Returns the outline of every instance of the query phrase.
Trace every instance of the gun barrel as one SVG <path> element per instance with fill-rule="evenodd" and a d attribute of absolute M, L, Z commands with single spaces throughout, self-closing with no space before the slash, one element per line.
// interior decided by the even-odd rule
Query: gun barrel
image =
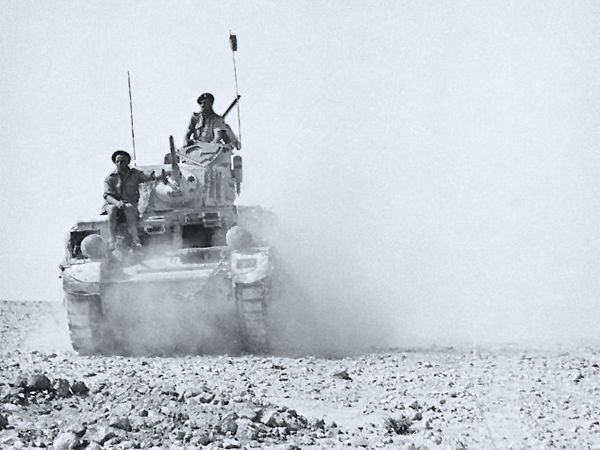
<path fill-rule="evenodd" d="M 177 165 L 177 161 L 176 157 L 174 140 L 173 136 L 169 136 L 170 145 L 171 165 L 173 170 L 176 170 L 178 166 Z"/>
<path fill-rule="evenodd" d="M 242 96 L 238 94 L 237 96 L 232 102 L 223 114 L 222 116 L 224 119 L 227 115 L 233 108 L 238 102 L 241 97 Z"/>

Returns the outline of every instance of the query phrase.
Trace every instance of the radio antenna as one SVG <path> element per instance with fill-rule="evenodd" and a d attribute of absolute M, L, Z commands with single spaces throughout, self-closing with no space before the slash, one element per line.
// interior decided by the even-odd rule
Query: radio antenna
<path fill-rule="evenodd" d="M 234 73 L 235 84 L 236 96 L 236 100 L 240 98 L 238 87 L 238 83 L 236 63 L 235 54 L 237 50 L 237 39 L 236 35 L 232 34 L 230 29 L 229 39 L 232 52 Z M 240 113 L 240 105 L 238 101 L 237 106 L 238 132 L 239 136 L 239 142 L 242 142 L 241 122 Z"/>
<path fill-rule="evenodd" d="M 129 99 L 130 110 L 131 124 L 132 143 L 133 149 L 133 165 L 136 166 L 136 148 L 135 144 L 134 123 L 133 112 L 132 99 L 132 95 L 131 84 L 130 73 L 129 71 L 127 72 L 128 76 Z"/>

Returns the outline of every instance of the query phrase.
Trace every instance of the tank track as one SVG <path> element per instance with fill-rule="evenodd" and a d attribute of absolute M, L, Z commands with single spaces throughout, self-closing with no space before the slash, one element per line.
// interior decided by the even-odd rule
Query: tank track
<path fill-rule="evenodd" d="M 65 304 L 68 316 L 68 322 L 72 344 L 75 351 L 81 355 L 95 355 L 105 353 L 106 333 L 103 326 L 104 320 L 101 308 L 100 296 L 95 294 L 76 294 L 67 292 L 65 295 Z"/>
<path fill-rule="evenodd" d="M 267 307 L 269 291 L 268 280 L 263 280 L 247 284 L 241 283 L 236 283 L 234 291 L 240 314 L 246 350 L 254 354 L 267 353 L 270 349 L 270 345 L 267 326 Z"/>

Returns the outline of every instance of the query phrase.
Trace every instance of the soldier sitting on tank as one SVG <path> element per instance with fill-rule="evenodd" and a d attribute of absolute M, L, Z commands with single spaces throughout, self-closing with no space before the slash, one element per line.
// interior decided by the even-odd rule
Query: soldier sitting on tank
<path fill-rule="evenodd" d="M 109 247 L 115 248 L 117 233 L 117 226 L 119 221 L 125 221 L 132 240 L 132 244 L 133 248 L 140 248 L 141 244 L 137 228 L 137 221 L 139 216 L 139 212 L 137 206 L 140 198 L 139 189 L 139 184 L 151 180 L 155 179 L 153 171 L 149 176 L 141 171 L 134 168 L 130 168 L 129 165 L 131 158 L 128 152 L 121 150 L 117 150 L 112 155 L 112 160 L 115 164 L 116 169 L 107 176 L 104 182 L 104 198 L 106 202 L 103 208 L 108 215 L 109 227 Z"/>
<path fill-rule="evenodd" d="M 192 115 L 186 136 L 186 145 L 191 145 L 197 142 L 217 143 L 222 141 L 238 149 L 242 148 L 240 143 L 230 127 L 224 120 L 224 119 L 213 111 L 214 96 L 209 93 L 204 93 L 196 100 L 200 107 L 200 111 Z"/>

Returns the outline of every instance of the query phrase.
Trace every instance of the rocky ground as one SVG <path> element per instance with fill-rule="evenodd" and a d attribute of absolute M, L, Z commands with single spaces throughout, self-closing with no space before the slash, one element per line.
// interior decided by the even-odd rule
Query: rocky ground
<path fill-rule="evenodd" d="M 600 449 L 600 355 L 595 351 L 546 352 L 506 350 L 482 351 L 449 349 L 432 351 L 389 351 L 338 359 L 240 356 L 163 358 L 79 357 L 70 349 L 62 305 L 34 302 L 0 302 L 0 448 L 234 448 L 379 448 L 422 449 Z"/>

